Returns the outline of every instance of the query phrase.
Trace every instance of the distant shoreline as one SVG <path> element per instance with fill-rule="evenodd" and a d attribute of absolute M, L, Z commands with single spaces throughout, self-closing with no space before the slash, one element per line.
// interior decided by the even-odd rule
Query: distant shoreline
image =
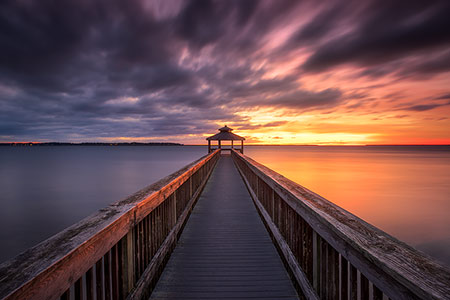
<path fill-rule="evenodd" d="M 83 142 L 79 143 L 61 142 L 0 142 L 0 146 L 16 146 L 20 147 L 33 146 L 207 146 L 203 144 L 187 144 L 168 142 L 150 142 L 148 143 L 132 142 L 108 143 L 104 142 Z M 436 147 L 441 148 L 446 148 L 450 147 L 450 144 L 390 144 L 356 145 L 318 145 L 310 144 L 312 145 L 274 144 L 250 144 L 245 147 L 264 146 L 274 147 L 278 146 L 295 147 L 341 147 L 356 148 L 378 148 L 395 147 L 424 148 Z M 225 148 L 230 145 L 224 145 Z"/>
<path fill-rule="evenodd" d="M 142 143 L 135 142 L 125 143 L 95 143 L 90 142 L 76 143 L 52 142 L 41 142 L 43 143 L 37 142 L 12 142 L 8 143 L 0 143 L 0 146 L 17 146 L 21 147 L 28 146 L 184 146 L 183 144 L 177 143 L 162 142 Z"/>

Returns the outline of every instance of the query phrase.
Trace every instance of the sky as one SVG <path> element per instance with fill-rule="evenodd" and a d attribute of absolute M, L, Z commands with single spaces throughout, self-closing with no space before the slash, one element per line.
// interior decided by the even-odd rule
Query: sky
<path fill-rule="evenodd" d="M 265 0 L 190 1 L 172 0 L 149 1 L 127 0 L 6 0 L 0 2 L 0 142 L 45 141 L 80 142 L 178 142 L 188 144 L 206 144 L 205 138 L 216 133 L 218 128 L 226 124 L 252 144 L 450 144 L 450 1 L 414 0 L 303 1 Z"/>

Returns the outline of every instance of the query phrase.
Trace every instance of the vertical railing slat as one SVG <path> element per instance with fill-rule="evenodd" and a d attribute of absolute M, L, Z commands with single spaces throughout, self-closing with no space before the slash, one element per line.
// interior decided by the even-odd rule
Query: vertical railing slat
<path fill-rule="evenodd" d="M 312 284 L 313 280 L 313 234 L 312 229 L 306 221 L 304 221 L 304 224 L 306 232 L 306 239 L 307 237 L 306 244 L 306 270 L 308 279 Z"/>
<path fill-rule="evenodd" d="M 334 285 L 333 281 L 334 277 L 333 273 L 334 271 L 334 250 L 330 244 L 327 244 L 327 286 L 328 284 L 327 291 L 327 299 L 332 300 L 334 299 Z"/>
<path fill-rule="evenodd" d="M 93 267 L 91 267 L 86 273 L 86 299 L 89 300 L 93 300 L 94 298 L 94 284 L 93 280 L 94 280 L 93 272 Z"/>
<path fill-rule="evenodd" d="M 129 231 L 121 241 L 121 245 L 122 253 L 121 262 L 122 296 L 123 298 L 127 298 L 126 297 L 133 287 L 134 283 L 134 236 L 135 234 L 134 229 Z"/>
<path fill-rule="evenodd" d="M 140 235 L 139 228 L 139 224 L 136 224 L 134 228 L 135 233 L 134 238 L 134 247 L 135 251 L 134 255 L 135 275 L 136 278 L 139 278 L 141 269 L 139 268 L 141 267 L 140 262 L 140 238 L 139 240 Z"/>
<path fill-rule="evenodd" d="M 333 271 L 334 279 L 333 277 L 334 293 L 334 299 L 339 299 L 339 286 L 340 288 L 339 281 L 339 253 L 333 248 L 334 253 L 333 257 L 334 261 L 333 266 Z"/>
<path fill-rule="evenodd" d="M 328 249 L 327 242 L 323 239 L 321 237 L 321 273 L 321 287 L 320 298 L 323 299 L 327 299 L 327 293 L 328 289 L 327 280 L 327 256 L 328 258 L 327 251 L 327 247 Z"/>
<path fill-rule="evenodd" d="M 314 262 L 313 271 L 314 279 L 313 286 L 318 295 L 320 295 L 320 258 L 321 260 L 320 251 L 321 251 L 320 244 L 320 237 L 314 230 L 313 233 L 313 244 L 314 242 L 313 257 Z"/>
<path fill-rule="evenodd" d="M 374 285 L 373 286 L 373 300 L 383 300 L 383 293 L 379 288 Z"/>
<path fill-rule="evenodd" d="M 341 257 L 341 262 L 340 266 L 341 276 L 341 300 L 345 300 L 348 299 L 348 285 L 349 281 L 348 280 L 348 262 L 342 255 Z"/>
<path fill-rule="evenodd" d="M 111 256 L 109 250 L 104 256 L 104 281 L 105 283 L 104 287 L 105 293 L 105 299 L 109 300 L 110 298 L 111 300 L 111 270 L 110 266 L 111 266 L 110 262 Z"/>
<path fill-rule="evenodd" d="M 120 240 L 116 246 L 117 246 L 118 252 L 117 254 L 118 258 L 118 265 L 117 263 L 118 271 L 118 297 L 119 299 L 123 299 L 126 294 L 126 287 L 125 289 L 126 284 L 124 268 L 125 266 L 124 259 L 126 258 L 124 254 L 123 255 L 124 249 L 124 242 L 123 240 L 127 237 L 125 237 Z"/>
<path fill-rule="evenodd" d="M 102 259 L 98 260 L 95 266 L 96 272 L 95 271 L 96 275 L 96 299 L 99 300 L 103 300 L 103 276 L 102 263 Z"/>
<path fill-rule="evenodd" d="M 350 299 L 353 300 L 357 300 L 358 298 L 358 287 L 357 274 L 357 270 L 351 263 L 350 266 Z"/>
<path fill-rule="evenodd" d="M 140 250 L 141 258 L 140 256 L 141 270 L 141 274 L 143 273 L 146 267 L 145 254 L 145 218 L 141 220 L 139 224 L 140 224 Z"/>
<path fill-rule="evenodd" d="M 112 247 L 111 254 L 111 258 L 112 288 L 112 299 L 114 300 L 118 300 L 119 298 L 119 287 L 120 285 L 119 280 L 119 276 L 118 271 L 119 273 L 118 266 L 118 248 L 117 244 Z"/>
<path fill-rule="evenodd" d="M 75 300 L 79 300 L 83 299 L 82 292 L 83 294 L 83 291 L 82 278 L 80 278 L 75 282 L 74 287 L 74 296 Z"/>
<path fill-rule="evenodd" d="M 369 281 L 361 272 L 360 274 L 361 292 L 361 300 L 369 300 Z"/>
<path fill-rule="evenodd" d="M 147 216 L 143 219 L 144 223 L 143 222 L 144 230 L 144 259 L 145 267 L 148 265 L 149 261 L 148 244 L 148 216 Z"/>
<path fill-rule="evenodd" d="M 70 289 L 66 290 L 61 296 L 60 299 L 63 300 L 70 300 Z"/>
<path fill-rule="evenodd" d="M 150 251 L 152 259 L 155 253 L 155 215 L 155 210 L 153 210 L 150 214 L 150 234 L 151 242 L 150 247 L 151 251 Z"/>

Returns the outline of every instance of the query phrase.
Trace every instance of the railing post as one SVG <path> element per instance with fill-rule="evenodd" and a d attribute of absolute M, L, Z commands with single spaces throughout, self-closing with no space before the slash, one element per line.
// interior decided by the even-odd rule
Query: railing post
<path fill-rule="evenodd" d="M 193 190 L 192 177 L 193 175 L 189 177 L 189 199 L 191 199 L 193 195 Z"/>
<path fill-rule="evenodd" d="M 177 204 L 176 193 L 175 191 L 172 195 L 173 199 L 172 201 L 173 203 L 173 207 L 172 211 L 173 217 L 173 221 L 172 228 L 177 222 Z"/>
<path fill-rule="evenodd" d="M 313 279 L 314 277 L 313 284 L 314 288 L 319 295 L 320 285 L 320 238 L 314 230 L 313 231 L 313 259 L 314 263 L 313 268 Z"/>
<path fill-rule="evenodd" d="M 101 258 L 96 262 L 95 266 L 95 270 L 96 284 L 95 288 L 96 292 L 96 296 L 98 300 L 103 300 L 103 277 L 102 262 L 102 258 Z M 77 298 L 75 299 L 81 299 L 79 298 L 75 297 Z"/>
<path fill-rule="evenodd" d="M 132 289 L 134 285 L 134 229 L 133 227 L 121 241 L 122 253 L 121 261 L 122 267 L 122 297 L 124 300 Z"/>
<path fill-rule="evenodd" d="M 274 201 L 275 195 L 274 197 L 275 191 L 271 188 L 270 187 L 271 193 L 271 203 L 272 213 L 271 218 L 272 216 L 272 220 L 275 224 L 275 199 Z"/>

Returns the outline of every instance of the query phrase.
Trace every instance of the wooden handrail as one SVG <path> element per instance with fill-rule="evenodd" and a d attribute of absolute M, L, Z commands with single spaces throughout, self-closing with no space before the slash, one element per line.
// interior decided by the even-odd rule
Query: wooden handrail
<path fill-rule="evenodd" d="M 221 151 L 217 150 L 188 165 L 176 172 L 128 197 L 103 209 L 10 260 L 0 265 L 0 299 L 68 299 L 70 294 L 93 296 L 93 294 L 111 296 L 115 299 L 123 299 L 127 297 L 135 299 L 148 296 L 148 284 L 154 282 L 162 265 L 176 242 L 176 238 L 220 155 Z M 145 275 L 148 281 L 146 286 L 139 279 Z"/>
<path fill-rule="evenodd" d="M 232 156 L 265 222 L 298 283 L 307 299 L 340 299 L 356 299 L 359 292 L 362 299 L 369 299 L 369 290 L 373 295 L 373 299 L 382 299 L 384 294 L 391 299 L 450 299 L 450 270 L 433 259 L 411 247 L 307 189 L 246 156 L 236 151 L 232 151 Z"/>

